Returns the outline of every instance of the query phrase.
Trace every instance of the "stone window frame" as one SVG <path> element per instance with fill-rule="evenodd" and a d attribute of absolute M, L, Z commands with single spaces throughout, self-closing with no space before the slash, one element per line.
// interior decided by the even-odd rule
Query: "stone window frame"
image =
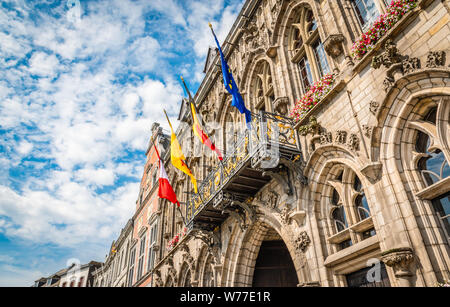
<path fill-rule="evenodd" d="M 301 79 L 301 69 L 300 64 L 301 60 L 305 58 L 308 60 L 312 77 L 311 85 L 322 77 L 325 70 L 331 72 L 331 62 L 327 53 L 323 50 L 324 57 L 327 67 L 323 67 L 316 55 L 316 50 L 315 52 L 314 47 L 317 43 L 323 47 L 323 40 L 320 36 L 319 31 L 319 25 L 317 20 L 317 16 L 315 16 L 313 10 L 308 5 L 304 5 L 296 10 L 294 18 L 295 21 L 291 23 L 289 27 L 291 28 L 288 33 L 288 53 L 291 58 L 292 63 L 296 64 L 294 70 L 299 77 Z M 308 32 L 312 22 L 307 20 L 308 14 L 312 14 L 314 20 L 316 25 L 312 32 Z M 310 89 L 300 80 L 300 86 L 304 95 Z M 301 40 L 302 42 L 301 46 L 294 46 Z"/>
<path fill-rule="evenodd" d="M 256 111 L 263 110 L 268 112 L 272 112 L 273 108 L 273 103 L 275 100 L 275 95 L 273 77 L 272 70 L 269 62 L 263 60 L 258 63 L 253 73 L 253 77 L 252 84 L 253 89 L 251 95 L 251 100 L 253 100 L 253 105 Z"/>
<path fill-rule="evenodd" d="M 304 55 L 305 56 L 301 57 L 298 63 L 300 71 L 300 79 L 302 86 L 305 91 L 308 91 L 309 89 L 313 84 L 313 78 L 311 69 L 311 65 L 308 58 Z"/>
<path fill-rule="evenodd" d="M 174 217 L 173 210 L 175 206 L 167 201 L 168 200 L 163 200 L 163 216 L 162 221 L 165 221 L 162 223 L 163 234 L 162 243 L 164 248 L 163 249 L 164 254 L 168 254 L 167 246 L 170 240 L 172 239 L 173 235 L 173 223 Z"/>
<path fill-rule="evenodd" d="M 450 164 L 450 157 L 449 142 L 444 139 L 450 139 L 450 133 L 448 128 L 450 124 L 450 116 L 445 117 L 445 114 L 449 114 L 450 110 L 450 99 L 448 96 L 444 97 L 437 96 L 421 99 L 418 104 L 421 108 L 411 113 L 410 117 L 406 119 L 406 128 L 414 131 L 408 135 L 408 142 L 402 141 L 407 145 L 401 149 L 405 150 L 407 154 L 404 159 L 404 163 L 409 166 L 409 170 L 412 170 L 413 177 L 416 182 L 415 193 L 418 198 L 424 201 L 433 214 L 442 232 L 443 237 L 450 246 L 450 234 L 443 223 L 442 218 L 448 218 L 448 216 L 442 217 L 437 211 L 433 203 L 438 198 L 450 192 L 450 175 L 433 183 L 428 182 L 421 168 L 420 164 L 427 155 L 427 153 L 418 152 L 416 145 L 421 133 L 427 135 L 430 141 L 427 151 L 432 153 L 439 149 L 443 154 L 448 168 Z M 436 124 L 426 120 L 426 118 L 433 109 L 436 109 Z"/>
<path fill-rule="evenodd" d="M 235 111 L 230 108 L 225 113 L 223 128 L 224 126 L 223 133 L 223 154 L 226 156 L 233 154 L 237 141 L 237 136 L 236 132 L 237 120 L 235 116 Z M 227 105 L 230 106 L 231 104 L 231 98 L 227 100 Z"/>
<path fill-rule="evenodd" d="M 147 271 L 151 271 L 154 267 L 156 258 L 156 254 L 158 250 L 157 246 L 158 244 L 158 219 L 154 219 L 150 224 L 149 231 L 148 252 L 147 267 Z"/>
<path fill-rule="evenodd" d="M 134 271 L 136 260 L 136 246 L 133 246 L 131 251 L 130 254 L 129 270 L 128 279 L 128 285 L 130 288 L 133 284 L 134 280 Z M 103 279 L 102 282 L 103 284 Z"/>
<path fill-rule="evenodd" d="M 145 268 L 146 240 L 147 232 L 145 232 L 145 233 L 141 235 L 139 242 L 139 252 L 137 261 L 138 265 L 137 266 L 137 270 L 136 279 L 139 280 L 143 277 L 145 272 Z"/>
<path fill-rule="evenodd" d="M 374 212 L 367 196 L 366 201 L 369 212 L 368 213 L 369 216 L 363 219 L 358 210 L 357 199 L 363 195 L 365 186 L 360 177 L 351 167 L 343 164 L 336 164 L 328 176 L 327 182 L 328 188 L 324 191 L 323 198 L 327 209 L 329 225 L 328 230 L 329 235 L 327 240 L 331 245 L 331 252 L 336 253 L 349 247 L 357 244 L 371 237 L 375 237 L 376 235 L 372 212 Z M 334 211 L 343 208 L 346 218 L 346 222 L 343 229 L 339 230 L 333 215 Z M 361 185 L 360 191 L 355 189 L 355 183 L 357 177 Z M 340 196 L 339 199 L 333 203 L 333 194 Z M 367 238 L 367 231 L 371 232 Z"/>
<path fill-rule="evenodd" d="M 178 201 L 180 202 L 180 210 L 175 210 L 174 211 L 174 235 L 181 233 L 183 226 L 183 218 L 180 212 L 187 212 L 186 206 L 184 200 L 184 191 L 193 191 L 193 187 L 191 183 L 191 190 L 187 189 L 188 190 L 183 190 L 184 182 L 178 182 L 176 185 L 175 189 Z M 196 171 L 197 169 L 195 168 L 191 168 L 192 171 L 194 175 L 198 173 Z M 196 180 L 199 180 L 198 176 Z M 174 204 L 174 209 L 175 209 L 175 205 Z"/>
<path fill-rule="evenodd" d="M 181 270 L 179 285 L 181 287 L 192 287 L 192 283 L 193 273 L 187 263 L 184 263 Z M 189 281 L 188 282 L 187 277 L 189 277 Z"/>
<path fill-rule="evenodd" d="M 214 287 L 216 286 L 216 282 L 214 266 L 214 257 L 211 253 L 207 253 L 206 257 L 204 258 L 204 262 L 202 266 L 202 268 L 200 272 L 201 280 L 201 286 L 204 287 Z M 211 274 L 212 275 L 208 277 L 210 278 L 207 278 L 207 274 Z"/>
<path fill-rule="evenodd" d="M 355 0 L 346 0 L 347 4 L 350 9 L 349 11 L 350 11 L 354 20 L 358 30 L 360 35 L 361 34 L 367 31 L 370 27 L 380 15 L 385 13 L 386 9 L 389 5 L 389 1 L 383 0 L 369 0 L 374 2 L 375 6 L 378 11 L 379 14 L 375 16 L 372 20 L 370 20 L 364 24 L 361 23 L 358 12 L 356 11 L 355 4 Z M 358 0 L 356 1 L 360 1 L 362 0 Z M 363 0 L 366 1 L 368 0 Z"/>

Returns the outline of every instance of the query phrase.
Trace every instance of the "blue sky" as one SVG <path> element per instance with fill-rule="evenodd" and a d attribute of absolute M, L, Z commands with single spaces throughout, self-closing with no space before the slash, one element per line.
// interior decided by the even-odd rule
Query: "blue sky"
<path fill-rule="evenodd" d="M 103 261 L 112 241 L 133 213 L 145 160 L 145 151 L 152 123 L 157 121 L 167 128 L 162 111 L 164 107 L 175 122 L 183 91 L 178 80 L 181 73 L 195 91 L 203 77 L 202 71 L 208 47 L 215 44 L 207 24 L 210 20 L 222 42 L 243 4 L 244 0 L 97 0 L 64 1 L 52 0 L 1 0 L 0 7 L 0 286 L 29 286 L 39 277 L 49 275 L 66 266 L 68 260 L 75 258 L 84 263 L 92 260 Z"/>

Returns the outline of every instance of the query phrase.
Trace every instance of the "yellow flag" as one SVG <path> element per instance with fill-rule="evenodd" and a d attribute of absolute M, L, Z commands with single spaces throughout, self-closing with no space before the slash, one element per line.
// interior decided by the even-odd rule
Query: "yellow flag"
<path fill-rule="evenodd" d="M 171 162 L 175 167 L 183 172 L 191 178 L 192 183 L 194 187 L 195 193 L 198 193 L 197 183 L 196 179 L 184 161 L 186 160 L 186 159 L 182 152 L 181 147 L 175 134 L 172 126 L 166 114 L 167 119 L 169 123 L 170 129 L 171 127 Z"/>

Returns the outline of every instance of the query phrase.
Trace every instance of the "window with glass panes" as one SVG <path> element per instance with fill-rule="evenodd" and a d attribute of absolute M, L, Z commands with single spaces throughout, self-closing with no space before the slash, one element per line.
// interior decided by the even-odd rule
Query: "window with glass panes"
<path fill-rule="evenodd" d="M 331 210 L 330 214 L 331 222 L 330 226 L 335 234 L 331 236 L 333 242 L 338 250 L 342 250 L 376 235 L 371 216 L 369 205 L 364 190 L 363 185 L 360 179 L 353 170 L 342 165 L 343 166 L 337 166 L 330 176 L 328 180 L 329 185 L 333 187 L 328 191 L 328 201 L 331 205 Z M 358 231 L 353 227 L 358 224 Z"/>
<path fill-rule="evenodd" d="M 438 216 L 441 226 L 445 232 L 446 236 L 450 241 L 450 193 L 448 193 L 443 196 L 437 198 L 432 201 L 433 206 Z"/>
<path fill-rule="evenodd" d="M 306 4 L 293 13 L 292 22 L 289 43 L 289 50 L 292 57 L 291 61 L 296 64 L 299 70 L 301 86 L 304 94 L 308 91 L 314 82 L 332 71 L 328 62 L 327 57 L 319 32 L 318 25 L 313 12 Z"/>
<path fill-rule="evenodd" d="M 299 62 L 299 63 L 302 84 L 305 94 L 309 89 L 313 81 L 312 73 L 311 72 L 311 68 L 308 59 L 304 56 Z"/>
<path fill-rule="evenodd" d="M 445 188 L 433 189 L 433 187 L 442 186 L 449 186 L 444 184 L 450 175 L 450 164 L 447 158 L 450 154 L 447 151 L 446 147 L 439 144 L 445 144 L 445 126 L 450 119 L 449 113 L 445 106 L 448 101 L 443 99 L 436 98 L 432 107 L 427 110 L 418 120 L 410 120 L 409 125 L 416 130 L 416 136 L 412 151 L 419 157 L 416 168 L 419 173 L 422 180 L 424 189 L 430 189 L 434 190 L 431 202 L 431 205 L 447 240 L 450 240 L 450 202 L 449 197 L 450 195 L 449 188 Z M 437 105 L 435 103 L 438 99 Z"/>
<path fill-rule="evenodd" d="M 130 262 L 128 278 L 128 286 L 130 287 L 133 285 L 134 271 L 135 264 L 136 248 L 133 248 L 133 249 L 130 255 Z"/>
<path fill-rule="evenodd" d="M 321 77 L 326 74 L 330 73 L 330 71 L 326 57 L 325 51 L 322 42 L 319 40 L 317 40 L 312 47 L 314 52 L 315 57 L 319 72 Z"/>
<path fill-rule="evenodd" d="M 139 280 L 142 276 L 143 272 L 144 260 L 145 250 L 146 236 L 145 234 L 141 237 L 140 242 L 139 256 L 138 263 L 137 280 Z"/>
<path fill-rule="evenodd" d="M 155 248 L 157 241 L 157 222 L 154 222 L 150 228 L 149 244 L 148 259 L 148 269 L 149 271 L 153 269 L 155 260 L 155 255 L 156 253 Z"/>
<path fill-rule="evenodd" d="M 359 22 L 361 26 L 364 30 L 371 25 L 380 14 L 380 13 L 374 1 L 375 0 L 351 0 L 352 4 Z"/>

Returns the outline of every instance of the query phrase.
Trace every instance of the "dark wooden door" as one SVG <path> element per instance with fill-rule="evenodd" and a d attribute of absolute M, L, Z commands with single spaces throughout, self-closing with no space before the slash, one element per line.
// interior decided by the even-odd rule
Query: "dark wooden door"
<path fill-rule="evenodd" d="M 287 248 L 283 241 L 263 241 L 256 263 L 253 279 L 253 287 L 296 287 L 298 283 L 298 280 L 294 265 Z"/>

